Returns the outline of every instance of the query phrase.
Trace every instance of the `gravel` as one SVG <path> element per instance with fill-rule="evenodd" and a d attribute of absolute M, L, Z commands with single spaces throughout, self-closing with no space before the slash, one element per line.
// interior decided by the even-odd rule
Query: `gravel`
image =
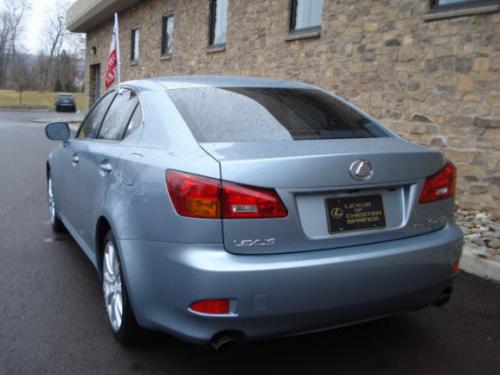
<path fill-rule="evenodd" d="M 455 220 L 463 232 L 465 241 L 471 248 L 473 253 L 481 257 L 500 260 L 500 225 L 499 218 L 494 216 L 489 213 L 482 211 L 457 208 L 455 215 Z"/>

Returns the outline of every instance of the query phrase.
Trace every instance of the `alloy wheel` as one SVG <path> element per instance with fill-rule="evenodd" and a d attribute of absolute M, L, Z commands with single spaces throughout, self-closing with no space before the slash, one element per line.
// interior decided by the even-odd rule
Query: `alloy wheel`
<path fill-rule="evenodd" d="M 49 215 L 50 221 L 53 225 L 54 224 L 56 220 L 56 207 L 53 189 L 53 186 L 51 177 L 49 175 L 48 184 L 48 201 Z"/>
<path fill-rule="evenodd" d="M 103 264 L 103 287 L 106 310 L 112 327 L 115 332 L 119 331 L 122 324 L 123 304 L 122 284 L 120 272 L 120 268 L 115 246 L 112 241 L 108 241 L 105 245 Z"/>

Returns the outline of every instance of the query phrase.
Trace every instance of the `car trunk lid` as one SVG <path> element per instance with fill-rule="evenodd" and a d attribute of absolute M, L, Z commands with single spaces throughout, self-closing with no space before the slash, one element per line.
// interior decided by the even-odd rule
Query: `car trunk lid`
<path fill-rule="evenodd" d="M 447 221 L 439 207 L 449 211 L 447 201 L 425 207 L 418 204 L 418 194 L 426 177 L 438 171 L 445 164 L 442 154 L 394 137 L 379 137 L 381 138 L 324 140 L 217 143 L 201 143 L 202 148 L 220 163 L 222 180 L 244 185 L 276 189 L 288 210 L 288 217 L 281 219 L 223 219 L 224 243 L 229 252 L 240 254 L 269 254 L 337 248 L 412 236 L 433 230 Z M 332 202 L 350 205 L 378 201 L 381 206 L 384 225 L 379 228 L 367 228 L 363 223 L 362 230 L 332 231 L 331 215 Z M 349 170 L 353 162 L 367 160 L 373 169 L 373 174 L 368 181 L 355 180 Z M 436 218 L 432 223 L 423 218 Z"/>

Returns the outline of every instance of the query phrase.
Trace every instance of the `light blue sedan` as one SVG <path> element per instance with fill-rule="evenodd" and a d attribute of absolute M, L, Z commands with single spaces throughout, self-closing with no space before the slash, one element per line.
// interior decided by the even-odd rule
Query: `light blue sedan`
<path fill-rule="evenodd" d="M 217 350 L 240 341 L 310 332 L 332 328 L 446 303 L 449 299 L 462 250 L 462 233 L 453 221 L 456 168 L 439 152 L 405 141 L 344 100 L 309 85 L 269 79 L 203 76 L 162 78 L 124 83 L 106 93 L 93 107 L 73 138 L 66 123 L 51 123 L 45 128 L 48 138 L 63 141 L 47 158 L 49 218 L 56 233 L 66 228 L 93 263 L 101 279 L 106 310 L 113 333 L 121 343 L 130 343 L 139 327 L 160 330 L 198 344 L 211 343 Z"/>

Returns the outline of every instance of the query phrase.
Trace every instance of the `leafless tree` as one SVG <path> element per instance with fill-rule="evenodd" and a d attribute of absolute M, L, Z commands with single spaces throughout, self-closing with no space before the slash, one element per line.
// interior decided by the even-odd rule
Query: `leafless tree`
<path fill-rule="evenodd" d="M 70 0 L 58 0 L 53 8 L 49 13 L 44 32 L 43 31 L 42 42 L 45 47 L 46 60 L 42 74 L 43 83 L 46 88 L 50 81 L 54 81 L 56 64 L 54 64 L 55 61 L 60 55 L 64 45 L 68 38 L 72 38 L 71 34 L 66 29 L 66 12 L 71 2 Z"/>
<path fill-rule="evenodd" d="M 23 96 L 23 92 L 31 88 L 32 88 L 34 80 L 33 79 L 33 71 L 32 67 L 28 62 L 26 56 L 22 54 L 18 54 L 20 55 L 16 55 L 13 61 L 12 73 L 12 77 L 13 81 L 12 86 L 19 94 L 19 104 L 22 105 Z"/>
<path fill-rule="evenodd" d="M 25 16 L 31 6 L 28 0 L 6 0 L 4 6 L 0 10 L 0 87 L 5 85 L 9 66 L 13 59 L 15 59 L 16 54 Z"/>

